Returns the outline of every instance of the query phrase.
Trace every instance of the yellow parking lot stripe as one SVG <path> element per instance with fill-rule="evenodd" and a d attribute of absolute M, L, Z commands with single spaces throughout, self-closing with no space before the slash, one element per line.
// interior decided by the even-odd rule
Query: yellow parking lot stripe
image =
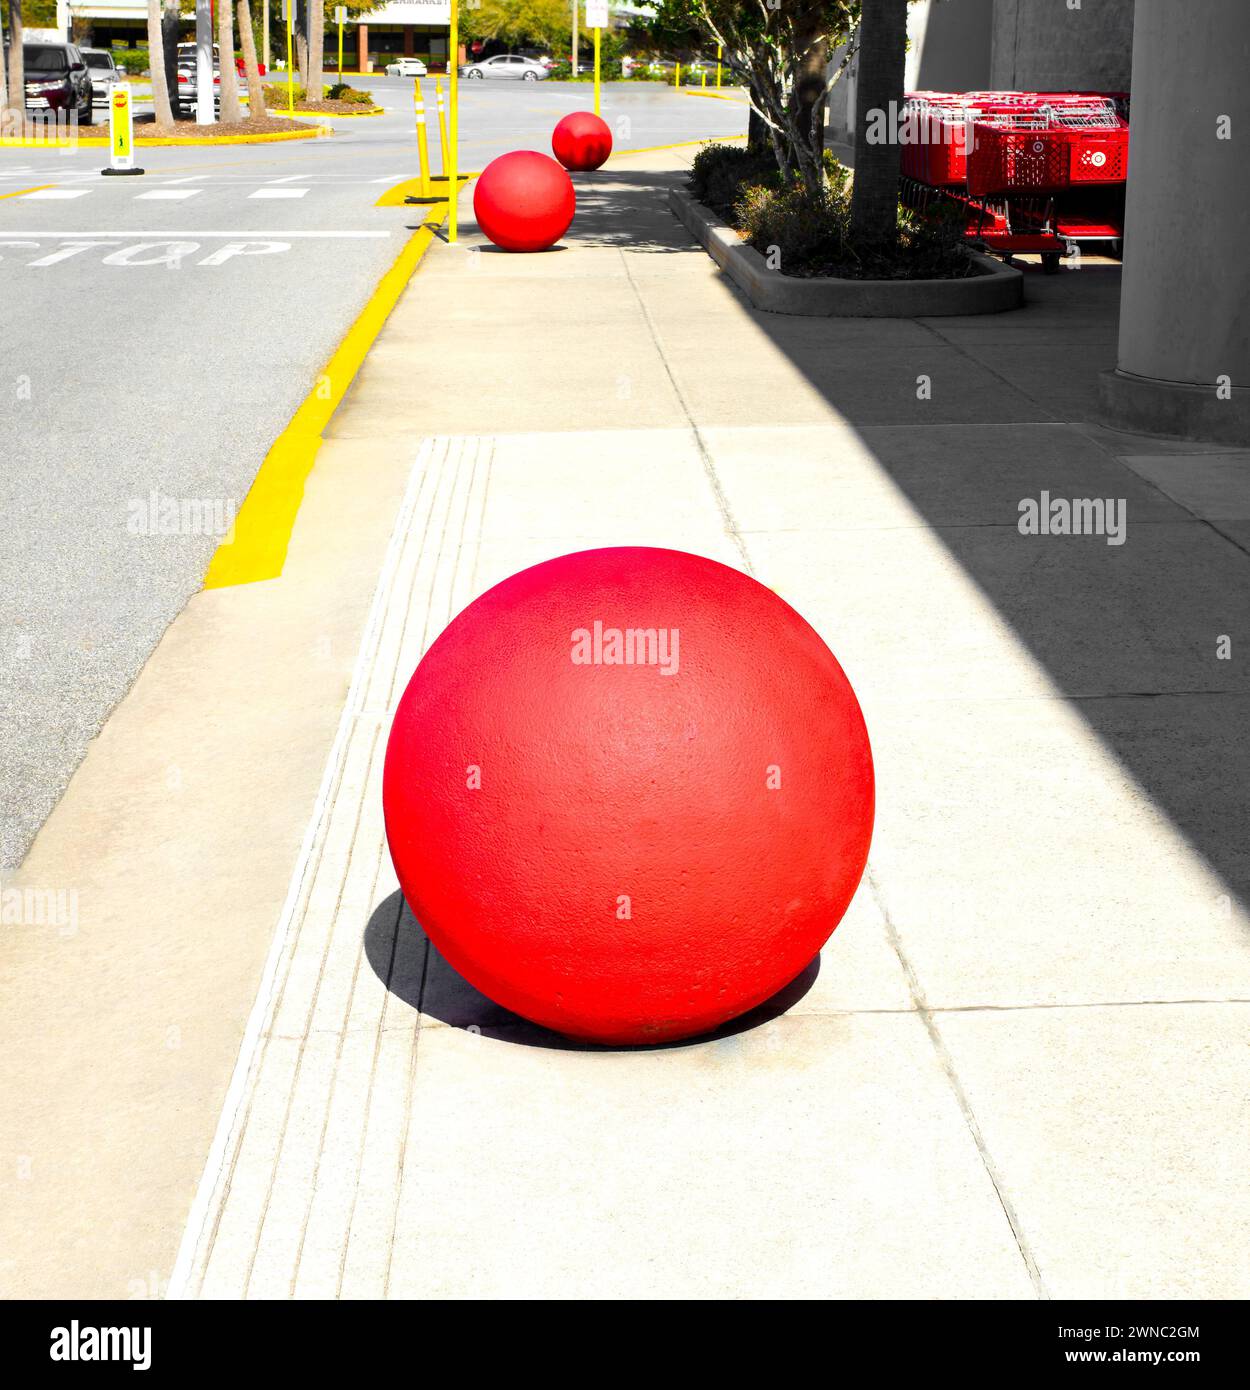
<path fill-rule="evenodd" d="M 32 193 L 46 190 L 55 187 L 55 185 L 42 185 L 31 188 L 0 194 L 0 200 L 20 197 Z"/>

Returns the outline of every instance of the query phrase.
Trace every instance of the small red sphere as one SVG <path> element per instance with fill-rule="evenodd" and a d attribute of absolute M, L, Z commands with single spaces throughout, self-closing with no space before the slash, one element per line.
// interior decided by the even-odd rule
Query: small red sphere
<path fill-rule="evenodd" d="M 569 175 L 550 157 L 536 151 L 522 150 L 504 154 L 489 163 L 477 179 L 474 195 L 474 213 L 481 231 L 495 244 L 505 250 L 527 252 L 543 250 L 555 244 L 568 229 L 575 211 L 575 195 Z"/>
<path fill-rule="evenodd" d="M 666 1041 L 708 1031 L 767 1000 L 801 972 L 832 933 L 856 890 L 867 857 L 874 813 L 874 775 L 867 733 L 855 694 L 833 654 L 803 618 L 755 579 L 709 559 L 666 549 L 612 548 L 570 554 L 522 571 L 490 589 L 455 618 L 425 654 L 397 707 L 384 763 L 383 800 L 388 841 L 399 881 L 417 920 L 452 967 L 496 1003 L 560 1033 L 619 1045 Z"/>
<path fill-rule="evenodd" d="M 568 114 L 559 121 L 553 131 L 552 146 L 556 159 L 568 170 L 585 171 L 598 169 L 612 153 L 612 136 L 608 124 L 592 112 L 579 111 Z"/>

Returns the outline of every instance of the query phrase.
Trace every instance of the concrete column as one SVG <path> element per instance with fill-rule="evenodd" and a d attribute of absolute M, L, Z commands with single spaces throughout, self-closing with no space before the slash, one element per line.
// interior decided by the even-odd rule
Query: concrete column
<path fill-rule="evenodd" d="M 1135 0 L 994 0 L 991 78 L 987 85 L 993 89 L 1122 91 L 1128 89 Z M 1188 19 L 1189 5 L 1178 6 L 1172 2 L 1178 47 Z"/>
<path fill-rule="evenodd" d="M 403 56 L 410 57 L 414 56 L 415 51 L 414 44 L 414 33 L 412 25 L 406 24 L 403 27 Z"/>
<path fill-rule="evenodd" d="M 358 48 L 358 60 L 357 67 L 359 72 L 367 72 L 369 67 L 368 56 L 368 24 L 360 23 L 357 30 Z"/>
<path fill-rule="evenodd" d="M 1180 25 L 1174 0 L 1137 0 L 1133 56 L 1131 125 L 1125 245 L 1117 371 L 1102 374 L 1102 402 L 1110 424 L 1153 433 L 1250 445 L 1250 175 L 1250 7 L 1245 0 L 1209 0 L 1186 8 Z"/>

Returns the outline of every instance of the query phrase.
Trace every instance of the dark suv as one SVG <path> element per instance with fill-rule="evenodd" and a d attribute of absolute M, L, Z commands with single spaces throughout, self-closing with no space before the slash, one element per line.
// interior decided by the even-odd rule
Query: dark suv
<path fill-rule="evenodd" d="M 79 125 L 92 124 L 92 85 L 85 60 L 76 45 L 60 43 L 25 43 L 22 48 L 25 79 L 25 104 L 28 111 L 76 112 Z"/>

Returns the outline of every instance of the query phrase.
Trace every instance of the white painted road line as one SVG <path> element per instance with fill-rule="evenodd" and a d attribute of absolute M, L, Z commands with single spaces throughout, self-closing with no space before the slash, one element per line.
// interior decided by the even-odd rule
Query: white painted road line
<path fill-rule="evenodd" d="M 198 229 L 170 231 L 128 228 L 108 231 L 12 231 L 5 228 L 5 235 L 15 238 L 64 240 L 123 239 L 129 240 L 139 237 L 149 240 L 162 239 L 218 238 L 279 239 L 377 239 L 392 237 L 390 230 L 346 231 L 318 231 L 296 230 L 263 231 L 237 227 L 229 231 L 206 231 Z"/>
<path fill-rule="evenodd" d="M 162 189 L 136 194 L 136 200 L 184 200 L 192 198 L 204 190 L 196 189 Z"/>
<path fill-rule="evenodd" d="M 305 187 L 298 188 L 286 187 L 279 188 L 265 187 L 256 190 L 247 196 L 251 199 L 276 199 L 299 198 L 305 196 L 309 189 Z"/>
<path fill-rule="evenodd" d="M 265 180 L 265 183 L 269 185 L 296 183 L 303 181 L 307 178 L 307 174 L 296 174 Z"/>
<path fill-rule="evenodd" d="M 32 191 L 22 196 L 28 199 L 61 200 L 77 198 L 85 195 L 90 190 L 84 189 L 60 189 L 50 188 Z"/>

